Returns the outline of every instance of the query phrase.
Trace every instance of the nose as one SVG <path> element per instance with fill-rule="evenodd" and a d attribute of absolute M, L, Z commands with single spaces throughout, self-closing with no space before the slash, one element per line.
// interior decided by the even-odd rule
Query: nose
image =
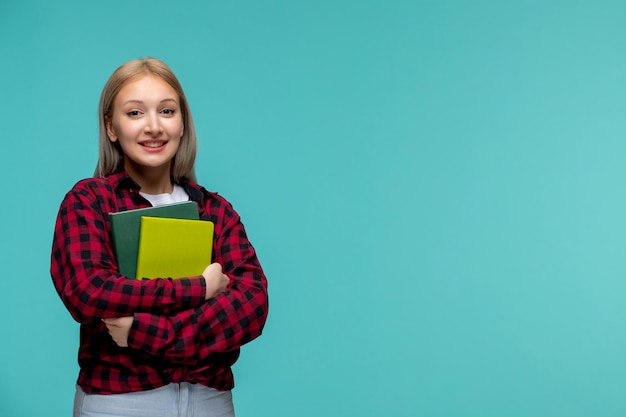
<path fill-rule="evenodd" d="M 160 135 L 162 132 L 162 127 L 158 115 L 154 114 L 150 114 L 145 118 L 146 122 L 144 129 L 144 132 L 149 135 L 154 136 Z"/>

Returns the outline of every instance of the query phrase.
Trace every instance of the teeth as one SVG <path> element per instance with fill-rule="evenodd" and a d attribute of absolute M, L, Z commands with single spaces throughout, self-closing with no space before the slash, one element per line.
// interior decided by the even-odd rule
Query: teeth
<path fill-rule="evenodd" d="M 141 144 L 143 145 L 142 146 L 153 148 L 155 148 L 163 145 L 163 142 L 145 142 Z"/>

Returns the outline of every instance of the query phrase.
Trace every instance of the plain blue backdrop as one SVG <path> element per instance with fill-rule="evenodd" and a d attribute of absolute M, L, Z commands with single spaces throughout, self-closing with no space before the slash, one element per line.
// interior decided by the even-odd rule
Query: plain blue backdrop
<path fill-rule="evenodd" d="M 0 339 L 0 415 L 8 417 L 69 417 L 77 371 L 78 329 L 55 294 L 49 275 L 49 254 L 58 203 L 77 180 L 91 175 L 97 158 L 97 101 L 106 79 L 117 66 L 132 58 L 152 56 L 165 60 L 179 76 L 190 101 L 200 141 L 197 171 L 200 183 L 228 198 L 240 213 L 269 278 L 271 309 L 264 336 L 243 348 L 236 372 L 235 402 L 239 417 L 388 416 L 466 417 L 621 416 L 626 414 L 625 256 L 626 100 L 626 3 L 622 1 L 433 1 L 153 1 L 147 2 L 1 1 L 0 6 L 0 131 L 2 190 L 0 247 L 2 287 Z"/>

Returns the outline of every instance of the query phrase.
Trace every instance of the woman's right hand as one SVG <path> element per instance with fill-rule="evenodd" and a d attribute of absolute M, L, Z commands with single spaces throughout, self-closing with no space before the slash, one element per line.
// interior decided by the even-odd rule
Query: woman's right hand
<path fill-rule="evenodd" d="M 206 267 L 202 274 L 205 279 L 206 287 L 206 292 L 205 299 L 213 298 L 220 293 L 225 291 L 230 281 L 229 277 L 223 273 L 222 265 L 218 263 L 212 263 Z"/>

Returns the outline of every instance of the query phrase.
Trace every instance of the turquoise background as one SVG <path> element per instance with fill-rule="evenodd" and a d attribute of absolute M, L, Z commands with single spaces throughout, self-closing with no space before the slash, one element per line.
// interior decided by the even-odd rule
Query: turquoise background
<path fill-rule="evenodd" d="M 200 140 L 197 168 L 200 183 L 228 198 L 242 216 L 270 281 L 271 312 L 263 337 L 244 347 L 236 369 L 235 402 L 239 417 L 380 416 L 626 416 L 625 254 L 626 102 L 626 1 L 332 1 L 62 2 L 0 1 L 0 132 L 2 151 L 1 258 L 0 416 L 69 416 L 77 371 L 78 329 L 54 292 L 48 270 L 53 225 L 60 200 L 77 180 L 91 175 L 97 158 L 97 101 L 106 79 L 119 64 L 135 57 L 154 56 L 165 60 L 178 75 L 190 100 Z"/>

